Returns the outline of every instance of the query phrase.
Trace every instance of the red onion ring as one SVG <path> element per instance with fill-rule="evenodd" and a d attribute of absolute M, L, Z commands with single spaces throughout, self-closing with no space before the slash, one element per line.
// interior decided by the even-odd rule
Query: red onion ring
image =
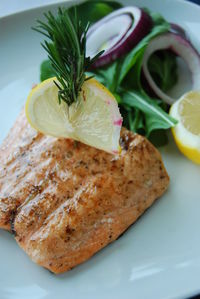
<path fill-rule="evenodd" d="M 110 63 L 125 54 L 129 52 L 141 39 L 148 34 L 152 27 L 152 21 L 149 15 L 139 8 L 134 6 L 130 7 L 125 7 L 117 10 L 102 19 L 94 24 L 88 31 L 87 35 L 87 39 L 86 52 L 87 56 L 93 56 L 103 49 L 105 41 L 109 43 L 109 45 L 105 51 L 94 64 L 93 67 L 96 68 Z"/>
<path fill-rule="evenodd" d="M 184 60 L 186 64 L 187 64 L 192 75 L 192 83 L 193 81 L 192 90 L 200 90 L 200 55 L 188 40 L 179 35 L 172 33 L 166 33 L 156 37 L 150 41 L 145 51 L 143 59 L 142 68 L 145 78 L 153 92 L 160 98 L 165 102 L 171 105 L 175 100 L 170 97 L 165 93 L 157 86 L 150 73 L 148 69 L 148 61 L 151 55 L 158 50 L 162 50 L 169 49 L 171 50 Z"/>
<path fill-rule="evenodd" d="M 177 34 L 188 40 L 189 40 L 189 36 L 188 38 L 187 34 L 183 28 L 179 25 L 174 23 L 170 23 L 170 32 Z"/>

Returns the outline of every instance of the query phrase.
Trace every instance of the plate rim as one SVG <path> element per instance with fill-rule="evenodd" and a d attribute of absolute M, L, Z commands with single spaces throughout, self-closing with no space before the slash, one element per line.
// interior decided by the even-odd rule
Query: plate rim
<path fill-rule="evenodd" d="M 60 1 L 52 3 L 38 5 L 34 7 L 26 9 L 26 8 L 16 12 L 8 13 L 2 16 L 0 16 L 0 21 L 6 18 L 14 17 L 16 16 L 41 9 L 45 9 L 59 6 L 59 5 L 63 5 L 73 1 L 74 2 L 73 5 L 77 3 L 76 2 L 80 3 L 83 2 L 87 2 L 87 0 L 60 0 Z M 200 5 L 196 4 L 198 3 L 191 2 L 188 0 L 172 0 L 182 5 L 184 5 L 194 7 L 200 11 Z M 108 2 L 111 0 L 104 0 Z M 112 0 L 117 2 L 118 0 Z M 123 1 L 124 0 L 119 0 L 119 1 Z M 159 0 L 155 0 L 153 1 L 157 1 Z"/>
<path fill-rule="evenodd" d="M 50 9 L 58 7 L 60 5 L 64 5 L 70 3 L 69 5 L 71 5 L 72 4 L 71 0 L 62 0 L 57 2 L 48 4 L 43 4 L 39 6 L 34 7 L 29 9 L 26 9 L 19 11 L 7 14 L 0 17 L 0 22 L 11 18 L 26 15 L 26 13 L 33 12 L 33 13 L 41 9 Z M 175 0 L 175 2 L 182 4 L 184 4 L 187 8 L 187 6 L 198 9 L 200 14 L 200 7 L 198 4 L 190 2 L 186 0 Z M 195 296 L 199 295 L 200 293 L 200 289 L 199 287 L 199 291 L 195 291 L 191 293 L 186 294 L 186 296 L 190 296 L 191 298 L 191 299 Z M 73 0 L 73 5 L 77 2 L 80 3 L 80 2 L 84 2 L 86 0 Z M 172 297 L 175 298 L 177 299 L 177 297 Z"/>

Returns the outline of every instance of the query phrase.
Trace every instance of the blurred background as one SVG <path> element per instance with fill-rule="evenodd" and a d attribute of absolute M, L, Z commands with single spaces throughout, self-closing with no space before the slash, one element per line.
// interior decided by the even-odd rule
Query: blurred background
<path fill-rule="evenodd" d="M 62 1 L 60 0 L 19 0 L 12 0 L 12 2 L 7 0 L 0 0 L 0 17 L 4 16 L 17 12 L 29 9 L 30 8 L 38 7 L 42 5 L 52 4 L 53 3 L 58 3 Z M 200 5 L 200 0 L 181 0 L 184 1 L 189 1 Z M 62 2 L 64 2 L 63 0 Z"/>

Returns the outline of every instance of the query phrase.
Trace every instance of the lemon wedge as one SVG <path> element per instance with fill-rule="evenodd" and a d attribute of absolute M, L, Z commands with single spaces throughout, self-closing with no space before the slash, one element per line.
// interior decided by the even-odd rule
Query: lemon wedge
<path fill-rule="evenodd" d="M 170 110 L 170 115 L 178 120 L 178 124 L 173 128 L 172 127 L 172 132 L 176 143 L 181 152 L 187 157 L 194 162 L 200 164 L 200 91 L 192 91 L 185 94 L 176 102 L 172 106 Z"/>
<path fill-rule="evenodd" d="M 113 95 L 101 84 L 93 78 L 85 81 L 79 94 L 77 101 L 69 106 L 63 101 L 59 105 L 58 96 L 58 89 L 54 82 L 55 78 L 50 78 L 37 85 L 30 93 L 27 100 L 25 108 L 27 118 L 32 127 L 44 134 L 60 138 L 71 138 L 86 144 L 111 153 L 119 153 L 120 149 L 119 144 L 120 133 L 122 122 L 122 118 L 119 111 L 118 105 Z"/>

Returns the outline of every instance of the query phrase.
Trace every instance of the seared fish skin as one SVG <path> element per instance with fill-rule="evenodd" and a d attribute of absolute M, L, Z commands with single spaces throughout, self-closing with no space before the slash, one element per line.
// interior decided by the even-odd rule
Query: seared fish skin
<path fill-rule="evenodd" d="M 28 125 L 23 111 L 18 118 L 14 126 L 0 148 L 0 227 L 13 232 L 18 243 L 30 257 L 33 261 L 55 273 L 60 273 L 71 269 L 75 266 L 85 261 L 102 248 L 117 238 L 159 197 L 165 192 L 169 183 L 169 178 L 159 153 L 144 137 L 132 133 L 125 129 L 122 129 L 120 142 L 122 147 L 122 152 L 120 156 L 114 156 L 99 150 L 71 140 L 48 137 L 37 132 Z"/>

